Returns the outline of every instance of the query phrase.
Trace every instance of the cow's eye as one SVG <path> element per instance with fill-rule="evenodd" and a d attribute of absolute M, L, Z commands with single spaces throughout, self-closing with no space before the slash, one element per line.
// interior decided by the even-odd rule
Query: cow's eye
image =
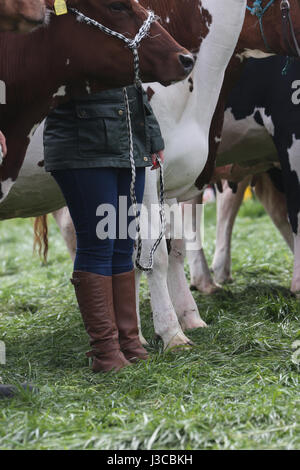
<path fill-rule="evenodd" d="M 129 9 L 127 4 L 122 2 L 113 2 L 115 3 L 111 3 L 109 7 L 112 11 L 128 11 L 128 9 Z"/>

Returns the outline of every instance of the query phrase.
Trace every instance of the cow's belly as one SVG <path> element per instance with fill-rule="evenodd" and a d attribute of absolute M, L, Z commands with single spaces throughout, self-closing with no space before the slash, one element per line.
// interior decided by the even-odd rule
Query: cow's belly
<path fill-rule="evenodd" d="M 65 205 L 64 199 L 60 190 L 55 181 L 38 163 L 43 160 L 43 144 L 42 140 L 43 132 L 43 124 L 37 130 L 32 139 L 27 151 L 24 163 L 18 178 L 7 197 L 0 205 L 0 220 L 3 220 L 18 217 L 32 217 L 42 215 L 53 211 L 59 209 Z"/>
<path fill-rule="evenodd" d="M 269 133 L 264 126 L 258 124 L 252 116 L 239 120 L 235 119 L 230 110 L 225 111 L 225 118 L 222 136 L 222 140 L 217 158 L 217 167 L 233 164 L 238 164 L 242 166 L 251 166 L 266 162 L 273 162 L 278 160 L 277 150 Z"/>

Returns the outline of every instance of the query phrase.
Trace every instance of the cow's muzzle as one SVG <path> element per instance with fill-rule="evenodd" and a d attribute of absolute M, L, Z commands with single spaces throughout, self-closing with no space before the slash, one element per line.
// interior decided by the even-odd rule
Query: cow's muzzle
<path fill-rule="evenodd" d="M 183 68 L 186 75 L 189 75 L 192 71 L 195 64 L 195 61 L 192 55 L 190 54 L 186 54 L 180 53 L 179 55 L 178 53 L 178 58 Z"/>

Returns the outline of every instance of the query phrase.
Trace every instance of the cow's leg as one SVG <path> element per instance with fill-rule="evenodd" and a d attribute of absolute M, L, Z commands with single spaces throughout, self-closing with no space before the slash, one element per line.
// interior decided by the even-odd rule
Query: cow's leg
<path fill-rule="evenodd" d="M 177 315 L 170 296 L 167 282 L 168 272 L 168 255 L 166 242 L 163 240 L 156 253 L 153 271 L 147 274 L 150 292 L 153 315 L 154 328 L 156 333 L 163 341 L 165 350 L 170 348 L 186 344 L 191 344 L 190 340 L 185 336 L 180 325 Z"/>
<path fill-rule="evenodd" d="M 141 271 L 136 269 L 135 272 L 135 278 L 136 298 L 136 306 L 138 323 L 139 333 L 139 338 L 141 342 L 143 345 L 147 345 L 148 344 L 142 333 L 141 323 L 140 314 L 140 307 L 139 296 L 140 284 L 142 273 Z"/>
<path fill-rule="evenodd" d="M 297 234 L 293 234 L 294 240 L 294 264 L 292 281 L 291 286 L 291 291 L 296 295 L 299 300 L 300 298 L 300 218 L 299 216 L 298 226 L 298 230 Z"/>
<path fill-rule="evenodd" d="M 291 250 L 292 252 L 294 249 L 294 239 L 290 223 L 288 219 L 286 196 L 275 187 L 270 177 L 266 172 L 256 177 L 255 192 L 267 212 L 270 216 L 273 222 L 280 232 Z"/>
<path fill-rule="evenodd" d="M 300 299 L 300 219 L 298 223 L 297 233 L 293 233 L 288 217 L 287 203 L 285 194 L 277 190 L 271 180 L 270 176 L 267 174 L 262 174 L 258 180 L 255 187 L 256 194 L 261 201 L 276 226 L 279 230 L 289 247 L 294 253 L 294 264 L 292 281 L 291 286 L 291 291 Z M 292 178 L 286 182 L 292 185 L 296 185 Z M 291 203 L 292 211 L 294 206 Z"/>
<path fill-rule="evenodd" d="M 215 281 L 221 284 L 231 281 L 231 240 L 234 223 L 239 209 L 243 200 L 244 192 L 252 177 L 249 176 L 238 184 L 237 192 L 233 193 L 227 182 L 223 182 L 223 193 L 217 193 L 217 225 L 216 246 L 212 265 Z"/>
<path fill-rule="evenodd" d="M 63 207 L 63 208 L 52 213 L 53 216 L 56 221 L 61 233 L 64 240 L 66 244 L 72 260 L 74 263 L 76 252 L 76 235 L 75 230 L 69 211 L 67 207 Z"/>
<path fill-rule="evenodd" d="M 186 254 L 190 269 L 191 289 L 195 289 L 205 294 L 212 294 L 220 290 L 220 288 L 213 280 L 208 266 L 202 245 L 201 232 L 201 213 L 203 209 L 202 201 L 202 197 L 201 195 L 193 199 L 182 204 L 184 213 L 185 231 L 185 235 L 187 239 L 187 243 Z"/>
<path fill-rule="evenodd" d="M 147 277 L 149 286 L 155 333 L 163 340 L 164 348 L 167 349 L 182 345 L 191 344 L 190 340 L 183 333 L 170 297 L 167 283 L 168 265 L 168 253 L 165 237 L 155 253 L 153 270 L 147 273 Z M 158 199 L 156 177 L 155 173 L 147 169 L 145 192 L 141 214 L 141 222 L 143 241 L 142 255 L 140 260 L 142 265 L 147 265 L 150 251 L 158 235 L 159 222 Z"/>
<path fill-rule="evenodd" d="M 182 222 L 182 207 L 178 204 L 176 200 L 169 200 L 168 203 L 171 208 L 174 215 L 170 220 L 172 227 L 170 230 L 169 263 L 168 274 L 168 285 L 170 296 L 177 314 L 178 319 L 183 330 L 193 329 L 207 326 L 201 318 L 199 314 L 198 308 L 189 287 L 184 269 L 185 251 L 185 242 L 183 237 Z M 176 234 L 177 229 L 180 231 Z M 180 226 L 176 228 L 176 224 Z"/>
<path fill-rule="evenodd" d="M 201 318 L 195 301 L 188 284 L 184 269 L 185 249 L 185 245 L 183 240 L 172 240 L 170 244 L 168 282 L 169 292 L 176 312 L 183 331 L 208 326 Z"/>

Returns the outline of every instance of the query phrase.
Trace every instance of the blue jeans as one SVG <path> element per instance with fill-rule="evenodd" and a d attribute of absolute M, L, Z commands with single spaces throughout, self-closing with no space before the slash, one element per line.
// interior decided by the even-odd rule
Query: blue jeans
<path fill-rule="evenodd" d="M 127 168 L 85 168 L 83 169 L 74 169 L 56 170 L 51 173 L 60 187 L 67 204 L 75 227 L 77 239 L 77 247 L 74 270 L 94 273 L 109 276 L 131 271 L 133 267 L 132 257 L 134 246 L 134 239 L 128 236 L 128 226 L 135 219 L 127 214 L 131 205 L 130 192 L 131 170 Z M 108 212 L 96 216 L 97 207 L 104 204 L 110 204 L 115 209 L 116 235 L 105 239 L 96 232 L 102 219 L 103 226 Z M 137 203 L 142 204 L 145 182 L 145 168 L 137 168 L 136 189 Z M 127 201 L 127 209 L 119 215 L 119 196 L 123 196 L 122 208 L 124 202 Z M 121 225 L 123 236 L 119 237 L 119 219 L 123 221 Z M 124 227 L 127 232 L 124 238 Z"/>

